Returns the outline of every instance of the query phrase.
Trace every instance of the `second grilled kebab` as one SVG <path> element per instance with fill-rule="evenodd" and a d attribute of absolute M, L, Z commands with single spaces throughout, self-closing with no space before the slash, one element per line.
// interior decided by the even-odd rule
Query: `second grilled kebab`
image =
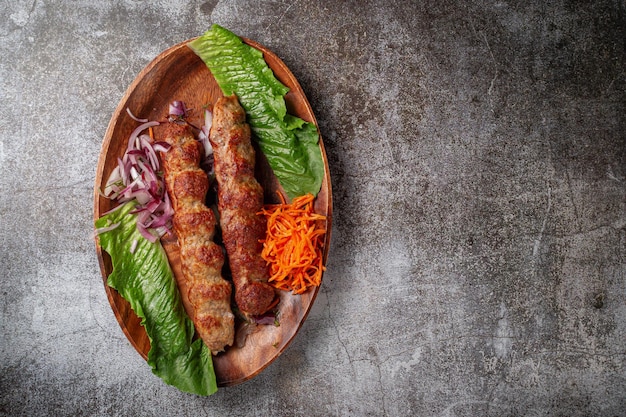
<path fill-rule="evenodd" d="M 267 282 L 269 278 L 268 265 L 261 256 L 262 246 L 261 239 L 265 237 L 266 223 L 264 217 L 258 214 L 263 206 L 263 189 L 255 178 L 255 151 L 252 145 L 250 128 L 246 121 L 246 115 L 237 98 L 237 96 L 221 97 L 215 104 L 213 110 L 213 119 L 209 137 L 214 153 L 214 165 L 218 188 L 218 206 L 223 243 L 226 249 L 235 289 L 235 300 L 239 309 L 246 315 L 257 315 L 265 313 L 273 306 L 276 291 Z"/>

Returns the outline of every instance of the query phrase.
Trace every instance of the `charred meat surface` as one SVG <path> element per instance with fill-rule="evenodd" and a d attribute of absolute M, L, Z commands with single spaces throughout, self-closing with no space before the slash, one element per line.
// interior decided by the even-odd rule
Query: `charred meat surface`
<path fill-rule="evenodd" d="M 221 247 L 213 241 L 217 222 L 213 211 L 204 204 L 209 185 L 206 173 L 199 167 L 201 156 L 201 145 L 194 137 L 188 126 L 171 123 L 163 128 L 164 140 L 171 145 L 170 150 L 162 154 L 165 182 L 174 210 L 173 228 L 178 240 L 183 276 L 187 290 L 187 296 L 193 308 L 192 320 L 199 335 L 210 350 L 214 353 L 222 351 L 233 343 L 234 335 L 234 316 L 230 308 L 232 290 L 231 284 L 222 277 L 224 257 Z"/>
<path fill-rule="evenodd" d="M 268 266 L 261 256 L 262 246 L 261 240 L 265 237 L 266 223 L 264 217 L 258 214 L 263 206 L 263 189 L 254 176 L 255 166 L 255 151 L 252 145 L 250 128 L 246 121 L 245 112 L 239 103 L 235 95 L 228 97 L 222 97 L 215 104 L 213 110 L 213 120 L 209 137 L 214 153 L 214 165 L 218 188 L 218 206 L 223 242 L 227 253 L 235 290 L 235 300 L 238 308 L 246 315 L 257 315 L 265 313 L 273 306 L 276 291 L 267 283 L 269 277 Z"/>

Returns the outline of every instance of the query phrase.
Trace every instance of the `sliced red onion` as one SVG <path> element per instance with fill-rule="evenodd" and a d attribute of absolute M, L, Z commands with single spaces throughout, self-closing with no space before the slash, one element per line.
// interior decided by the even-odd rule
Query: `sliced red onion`
<path fill-rule="evenodd" d="M 119 226 L 121 224 L 118 222 L 105 227 L 97 228 L 95 231 L 96 235 L 97 235 L 113 230 Z"/>
<path fill-rule="evenodd" d="M 124 188 L 118 192 L 117 191 L 117 196 L 115 199 L 127 201 L 129 200 L 128 195 L 133 192 L 133 191 L 136 187 L 137 186 L 141 187 L 142 185 L 140 178 L 135 178 L 133 181 Z"/>
<path fill-rule="evenodd" d="M 148 121 L 148 119 L 144 119 L 136 117 L 131 111 L 130 108 L 127 107 L 126 110 L 129 116 L 134 120 L 138 122 L 143 123 Z"/>
<path fill-rule="evenodd" d="M 205 111 L 205 121 L 199 133 L 198 138 L 202 144 L 204 148 L 205 154 L 205 158 L 207 158 L 213 154 L 213 150 L 209 140 L 210 128 L 211 130 L 213 114 L 207 109 Z"/>
<path fill-rule="evenodd" d="M 151 213 L 147 210 L 142 210 L 138 212 L 137 222 L 138 224 L 140 223 L 145 226 L 147 221 L 150 219 L 150 215 Z"/>
<path fill-rule="evenodd" d="M 212 154 L 212 147 L 209 140 L 208 136 L 204 135 L 201 131 L 199 135 L 198 134 L 198 139 L 202 145 L 204 149 L 204 157 L 206 158 Z"/>
<path fill-rule="evenodd" d="M 158 126 L 160 123 L 157 121 L 148 121 L 150 122 L 143 123 L 136 128 L 131 134 L 129 138 L 127 149 L 127 151 L 138 148 L 136 144 L 136 140 L 140 133 L 147 129 L 151 127 Z"/>
<path fill-rule="evenodd" d="M 140 142 L 143 149 L 149 160 L 151 165 L 154 170 L 158 169 L 159 165 L 158 158 L 151 142 L 150 137 L 146 135 L 142 135 L 140 138 Z"/>
<path fill-rule="evenodd" d="M 171 149 L 171 145 L 166 142 L 159 141 L 161 142 L 155 142 L 153 145 L 153 149 L 156 151 L 163 152 L 167 152 Z"/>
<path fill-rule="evenodd" d="M 131 165 L 128 163 L 124 163 L 121 158 L 118 158 L 118 166 L 120 177 L 122 181 L 123 185 L 128 183 L 129 176 L 129 172 Z"/>
<path fill-rule="evenodd" d="M 149 203 L 152 199 L 153 198 L 151 194 L 145 189 L 140 189 L 138 190 L 133 192 L 129 195 L 133 197 L 132 198 L 136 199 L 138 203 L 142 206 L 144 206 Z"/>
<path fill-rule="evenodd" d="M 134 200 L 138 203 L 132 214 L 137 214 L 137 229 L 145 238 L 153 242 L 168 231 L 171 226 L 171 219 L 173 212 L 162 179 L 157 173 L 160 169 L 160 163 L 155 149 L 166 151 L 171 147 L 165 142 L 152 143 L 150 136 L 142 132 L 151 127 L 159 125 L 159 122 L 136 118 L 127 108 L 130 117 L 142 123 L 134 129 L 128 139 L 127 149 L 122 158 L 118 158 L 117 165 L 109 177 L 104 195 L 121 203 Z"/>
<path fill-rule="evenodd" d="M 123 206 L 124 205 L 119 205 L 103 213 L 102 214 L 102 215 L 106 215 L 114 212 L 121 209 Z"/>
<path fill-rule="evenodd" d="M 166 216 L 160 216 L 162 217 L 157 217 L 152 220 L 150 224 L 151 229 L 152 228 L 157 228 L 166 226 L 168 224 L 169 220 Z"/>
<path fill-rule="evenodd" d="M 207 130 L 207 131 L 211 129 L 213 116 L 211 111 L 207 109 L 205 109 L 205 121 L 204 126 Z"/>
<path fill-rule="evenodd" d="M 144 163 L 142 159 L 138 159 L 137 162 L 137 167 L 140 169 L 137 169 L 138 175 L 140 175 L 144 181 L 149 183 L 150 180 L 154 180 L 154 181 L 158 180 L 157 176 L 156 175 L 152 169 L 151 165 L 149 164 Z"/>
<path fill-rule="evenodd" d="M 103 197 L 110 198 L 114 199 L 113 195 L 116 195 L 120 188 L 117 184 L 118 184 L 123 182 L 122 178 L 120 174 L 120 170 L 119 166 L 116 166 L 111 173 L 107 181 L 105 188 L 100 193 Z"/>
<path fill-rule="evenodd" d="M 129 250 L 131 254 L 135 254 L 134 253 L 138 244 L 138 240 L 136 239 L 134 239 L 130 246 Z"/>
<path fill-rule="evenodd" d="M 154 213 L 162 207 L 163 202 L 155 199 L 150 200 L 145 206 L 145 209 L 149 211 L 150 213 Z"/>
<path fill-rule="evenodd" d="M 181 101 L 173 101 L 169 106 L 169 115 L 180 117 L 185 117 L 187 114 L 187 110 L 185 104 Z"/>
<path fill-rule="evenodd" d="M 169 197 L 168 193 L 164 193 L 163 208 L 163 213 L 166 215 L 171 216 L 174 214 L 174 210 Z"/>
<path fill-rule="evenodd" d="M 155 243 L 158 238 L 159 237 L 153 234 L 142 224 L 138 222 L 137 223 L 137 228 L 141 235 L 148 240 L 153 243 Z"/>

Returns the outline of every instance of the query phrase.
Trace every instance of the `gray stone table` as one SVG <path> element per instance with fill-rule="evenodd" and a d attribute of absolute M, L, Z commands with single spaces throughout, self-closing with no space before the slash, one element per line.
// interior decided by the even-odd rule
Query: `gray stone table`
<path fill-rule="evenodd" d="M 333 1 L 92 1 L 4 0 L 0 8 L 0 415 L 241 416 L 510 416 L 515 415 L 626 416 L 626 4 L 622 1 L 569 2 Z M 107 301 L 93 244 L 92 199 L 96 163 L 107 124 L 123 93 L 142 68 L 167 47 L 202 33 L 216 22 L 275 51 L 299 79 L 315 111 L 328 152 L 335 203 L 332 245 L 325 279 L 314 308 L 294 342 L 271 366 L 252 380 L 205 398 L 184 394 L 156 379 L 122 333 Z"/>

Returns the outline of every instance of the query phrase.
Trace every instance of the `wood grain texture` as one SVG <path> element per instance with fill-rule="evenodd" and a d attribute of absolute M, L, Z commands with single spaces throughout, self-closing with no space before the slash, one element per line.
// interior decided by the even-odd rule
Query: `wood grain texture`
<path fill-rule="evenodd" d="M 185 41 L 166 50 L 143 69 L 127 90 L 114 112 L 105 135 L 97 167 L 94 191 L 94 220 L 113 207 L 116 203 L 100 196 L 99 192 L 117 163 L 116 159 L 124 153 L 129 135 L 138 123 L 128 116 L 126 109 L 130 109 L 136 116 L 153 120 L 166 120 L 169 103 L 174 100 L 183 100 L 192 111 L 188 121 L 196 126 L 202 125 L 204 106 L 210 106 L 223 94 L 206 66 L 187 46 Z M 254 377 L 279 356 L 294 338 L 308 314 L 320 288 L 316 288 L 302 295 L 297 296 L 281 291 L 279 309 L 280 326 L 259 326 L 249 335 L 243 347 L 232 347 L 213 358 L 218 386 L 235 385 Z M 106 280 L 112 269 L 110 257 L 102 250 L 96 238 L 96 250 L 108 299 L 122 330 L 136 350 L 146 359 L 150 346 L 149 340 L 138 318 L 127 303 L 117 292 L 106 285 Z M 289 113 L 318 125 L 309 103 L 297 80 L 284 63 L 274 54 L 258 43 L 245 39 L 246 43 L 263 52 L 266 61 L 278 79 L 291 89 L 285 98 Z M 330 175 L 322 138 L 320 133 L 320 145 L 325 168 L 325 176 L 315 204 L 315 211 L 327 216 L 327 232 L 323 255 L 325 264 L 328 256 L 332 219 L 332 197 Z M 263 188 L 266 203 L 277 202 L 276 191 L 284 193 L 261 152 L 257 152 L 257 177 Z M 175 238 L 170 237 L 161 240 L 177 280 L 181 286 L 180 260 L 178 245 Z M 188 301 L 183 297 L 184 304 L 188 309 Z M 158 126 L 154 131 L 158 138 Z"/>

